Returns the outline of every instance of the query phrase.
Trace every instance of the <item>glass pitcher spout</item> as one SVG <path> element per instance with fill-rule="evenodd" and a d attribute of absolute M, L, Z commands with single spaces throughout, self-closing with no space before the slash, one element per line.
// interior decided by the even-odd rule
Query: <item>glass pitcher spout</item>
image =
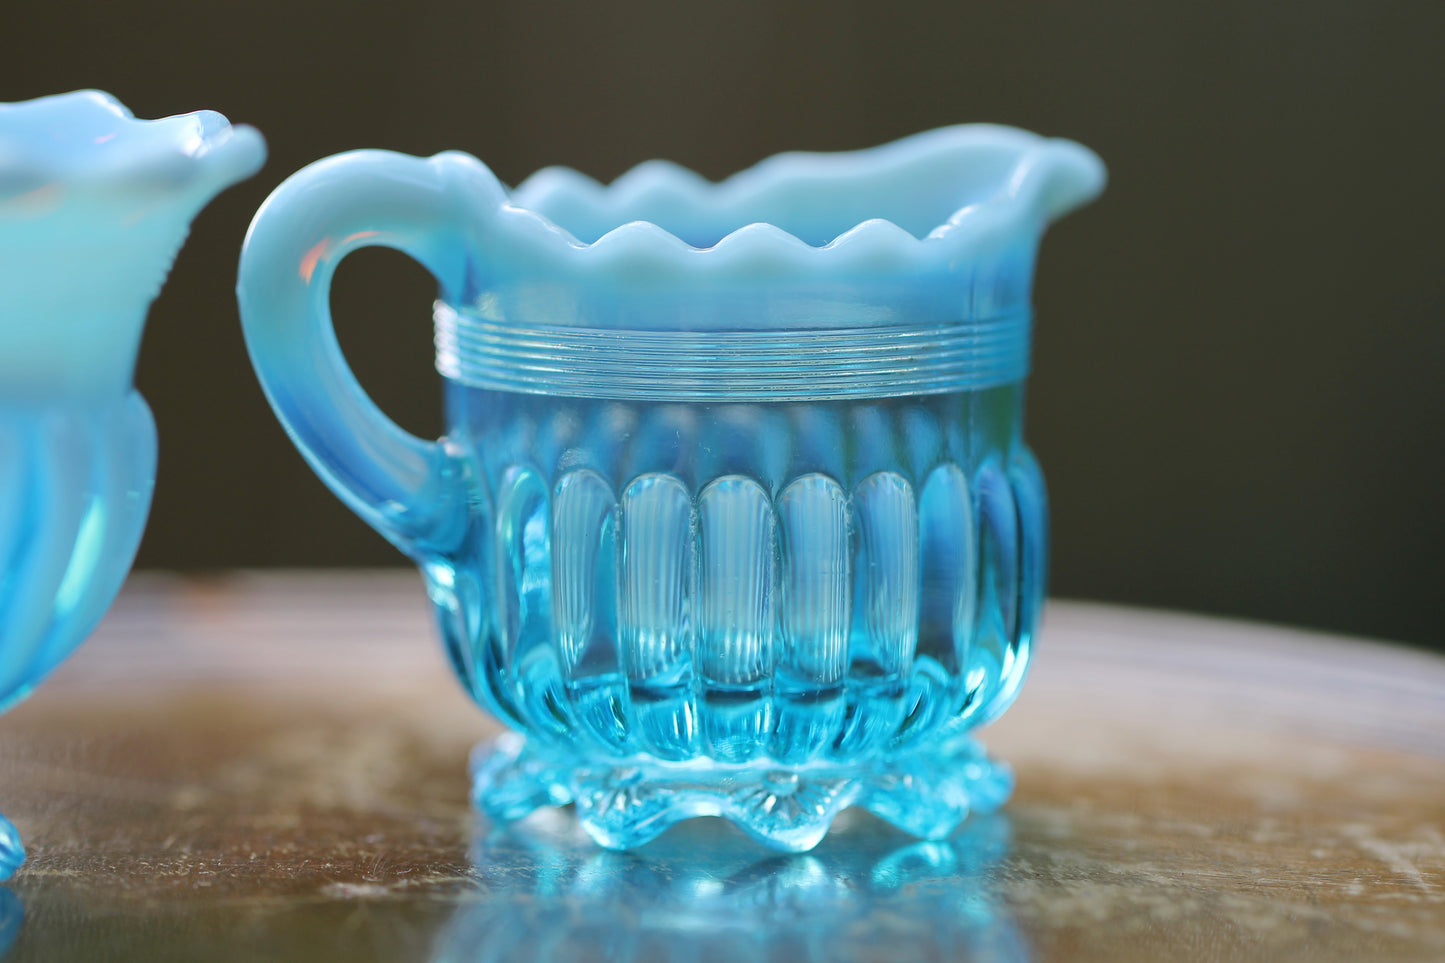
<path fill-rule="evenodd" d="M 0 329 L 0 388 L 9 399 L 116 397 L 129 388 L 146 312 L 159 290 L 196 214 L 220 191 L 256 172 L 265 159 L 264 141 L 253 128 L 230 125 L 220 113 L 203 111 L 156 120 L 137 120 L 122 103 L 100 91 L 80 91 L 0 106 L 0 291 L 4 292 Z"/>

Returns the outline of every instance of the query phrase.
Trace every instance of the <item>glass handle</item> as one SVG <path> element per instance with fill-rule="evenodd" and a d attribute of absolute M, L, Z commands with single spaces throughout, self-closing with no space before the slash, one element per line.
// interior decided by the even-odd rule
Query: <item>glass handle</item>
<path fill-rule="evenodd" d="M 248 350 L 264 390 L 285 429 L 313 469 L 351 509 L 406 553 L 416 558 L 450 550 L 460 541 L 466 522 L 467 464 L 446 441 L 425 441 L 401 429 L 369 399 L 345 361 L 333 329 L 329 292 L 337 264 L 349 253 L 366 245 L 399 249 L 423 265 L 437 278 L 444 298 L 452 301 L 465 276 L 467 241 L 464 213 L 469 207 L 452 169 L 472 161 L 464 155 L 444 154 L 427 159 L 381 151 L 357 151 L 323 160 L 299 171 L 279 187 L 256 214 L 242 249 L 237 293 Z"/>

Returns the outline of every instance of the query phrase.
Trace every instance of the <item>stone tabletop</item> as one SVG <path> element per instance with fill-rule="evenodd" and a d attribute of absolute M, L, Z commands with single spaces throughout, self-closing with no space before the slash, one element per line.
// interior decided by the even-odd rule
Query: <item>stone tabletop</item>
<path fill-rule="evenodd" d="M 946 842 L 918 842 L 865 815 L 844 814 L 820 848 L 803 855 L 774 855 L 716 819 L 692 820 L 636 853 L 606 853 L 579 836 L 566 811 L 545 813 L 504 832 L 468 811 L 465 767 L 469 747 L 499 731 L 461 692 L 445 665 L 414 573 L 249 573 L 205 579 L 137 575 L 95 637 L 27 702 L 0 718 L 0 806 L 25 834 L 31 858 L 0 895 L 0 939 L 12 960 L 679 960 L 1286 961 L 1445 960 L 1445 659 L 1411 650 L 1259 625 L 1071 602 L 1049 606 L 1033 673 L 1015 707 L 982 738 L 1017 770 L 1018 792 L 1000 815 L 972 819 Z"/>

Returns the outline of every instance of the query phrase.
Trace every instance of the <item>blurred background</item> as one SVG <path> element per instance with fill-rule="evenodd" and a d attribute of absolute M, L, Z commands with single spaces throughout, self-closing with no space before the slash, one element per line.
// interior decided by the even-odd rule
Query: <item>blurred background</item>
<path fill-rule="evenodd" d="M 7 7 L 0 101 L 98 86 L 148 118 L 208 107 L 263 130 L 271 157 L 260 176 L 224 194 L 201 214 L 150 317 L 137 379 L 159 422 L 161 453 L 155 504 L 138 566 L 193 571 L 238 567 L 402 565 L 400 556 L 345 509 L 306 468 L 271 415 L 246 361 L 233 294 L 238 247 L 254 210 L 288 173 L 345 148 L 384 147 L 423 155 L 455 147 L 478 155 L 511 184 L 545 164 L 567 164 L 606 181 L 647 157 L 667 157 L 717 179 L 782 149 L 858 149 L 939 125 L 986 119 L 1080 140 L 1106 159 L 1113 179 L 1102 201 L 1057 225 L 1041 250 L 1028 435 L 1050 479 L 1054 529 L 1053 594 L 1242 616 L 1445 647 L 1445 269 L 1445 190 L 1439 185 L 1445 115 L 1445 5 L 1397 0 L 1031 0 L 1027 3 L 787 2 L 372 0 L 53 0 Z M 432 363 L 429 274 L 397 253 L 370 250 L 342 264 L 333 298 L 340 339 L 362 382 L 401 425 L 431 437 L 440 433 L 440 391 Z"/>

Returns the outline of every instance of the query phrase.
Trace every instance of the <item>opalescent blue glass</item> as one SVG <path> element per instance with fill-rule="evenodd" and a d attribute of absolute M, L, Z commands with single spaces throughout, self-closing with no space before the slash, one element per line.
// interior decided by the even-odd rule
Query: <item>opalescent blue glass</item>
<path fill-rule="evenodd" d="M 454 668 L 472 696 L 521 735 L 480 748 L 473 766 L 475 802 L 497 818 L 518 818 L 539 806 L 574 803 L 583 827 L 606 847 L 633 847 L 690 815 L 724 815 L 767 844 L 794 851 L 815 846 L 840 808 L 859 804 L 921 837 L 943 837 L 971 810 L 997 807 L 1012 788 L 1007 768 L 988 759 L 967 734 L 1010 704 L 1026 671 L 1046 574 L 1044 483 L 1021 434 L 1035 248 L 1047 223 L 1098 194 L 1105 177 L 1097 157 L 1076 144 L 989 125 L 941 129 L 856 154 L 783 154 L 716 185 L 668 163 L 649 162 L 604 187 L 570 170 L 546 169 L 509 191 L 476 159 L 456 152 L 423 159 L 371 150 L 328 158 L 292 176 L 257 214 L 242 255 L 239 294 L 249 349 L 270 401 L 310 464 L 350 506 L 422 566 Z M 433 444 L 403 433 L 367 400 L 339 353 L 329 317 L 329 281 L 340 258 L 367 244 L 400 248 L 428 267 L 441 285 L 434 311 L 437 368 L 446 380 L 448 435 Z"/>
<path fill-rule="evenodd" d="M 131 385 L 143 320 L 196 213 L 219 191 L 256 171 L 265 157 L 261 136 L 210 111 L 140 122 L 111 96 L 91 90 L 0 106 L 0 711 L 24 697 L 91 632 L 119 590 L 139 544 L 150 504 L 156 463 L 156 432 L 148 407 Z M 14 828 L 0 816 L 0 879 L 9 876 L 25 856 Z"/>

